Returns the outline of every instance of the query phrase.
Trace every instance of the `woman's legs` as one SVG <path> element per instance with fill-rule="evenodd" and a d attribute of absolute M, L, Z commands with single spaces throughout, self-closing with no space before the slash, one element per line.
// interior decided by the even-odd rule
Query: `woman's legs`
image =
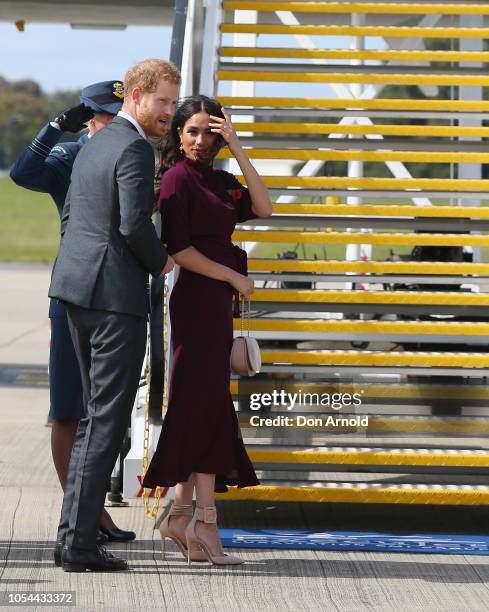
<path fill-rule="evenodd" d="M 186 482 L 178 483 L 175 488 L 175 503 L 183 505 L 192 505 L 194 486 L 195 488 L 195 474 L 191 474 Z"/>
<path fill-rule="evenodd" d="M 197 507 L 215 506 L 215 500 L 214 490 L 215 480 L 215 474 L 197 473 L 192 473 L 187 481 L 178 483 L 175 488 L 175 505 L 192 505 L 194 487 L 196 489 Z M 217 551 L 222 554 L 219 535 L 216 524 L 202 524 L 199 524 L 199 535 L 202 535 L 206 542 L 208 541 L 211 546 L 212 552 Z M 173 515 L 171 518 L 171 528 L 183 534 L 192 517 L 187 515 Z"/>
<path fill-rule="evenodd" d="M 63 421 L 53 420 L 52 424 L 51 439 L 51 448 L 53 461 L 63 492 L 65 488 L 71 452 L 74 442 L 79 420 L 69 421 Z"/>
<path fill-rule="evenodd" d="M 199 473 L 195 473 L 196 496 L 197 506 L 202 507 L 211 506 L 215 506 L 215 496 L 214 492 L 215 484 L 215 474 Z"/>
<path fill-rule="evenodd" d="M 63 492 L 65 489 L 71 453 L 74 442 L 79 421 L 78 420 L 60 421 L 53 418 L 51 436 L 51 447 L 53 461 Z M 105 508 L 102 512 L 100 523 L 102 527 L 110 529 L 117 527 Z"/>
<path fill-rule="evenodd" d="M 215 485 L 215 474 L 200 473 L 196 473 L 195 478 L 197 507 L 202 508 L 215 506 L 215 495 L 214 491 Z M 211 554 L 217 556 L 223 555 L 222 545 L 218 529 L 217 523 L 206 523 L 198 521 L 195 527 L 195 531 L 196 535 L 205 541 Z"/>
<path fill-rule="evenodd" d="M 195 475 L 191 474 L 186 482 L 178 483 L 175 488 L 175 500 L 174 505 L 183 505 L 192 506 L 193 495 L 195 484 Z M 184 514 L 178 514 L 172 515 L 169 521 L 171 520 L 171 528 L 175 530 L 179 535 L 183 542 L 185 542 L 185 530 L 192 518 L 192 512 L 188 515 Z"/>

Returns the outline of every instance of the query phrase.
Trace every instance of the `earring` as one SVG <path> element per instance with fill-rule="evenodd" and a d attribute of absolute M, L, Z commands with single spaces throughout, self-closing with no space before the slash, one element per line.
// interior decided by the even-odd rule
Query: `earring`
<path fill-rule="evenodd" d="M 183 154 L 184 150 L 183 148 L 183 144 L 181 142 L 180 145 L 179 150 L 180 154 Z"/>

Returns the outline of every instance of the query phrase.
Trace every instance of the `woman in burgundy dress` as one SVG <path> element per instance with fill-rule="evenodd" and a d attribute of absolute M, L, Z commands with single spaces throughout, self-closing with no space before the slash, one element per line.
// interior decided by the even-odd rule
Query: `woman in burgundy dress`
<path fill-rule="evenodd" d="M 188 560 L 208 560 L 218 565 L 242 563 L 241 559 L 224 554 L 217 529 L 214 492 L 226 492 L 228 485 L 243 487 L 259 484 L 243 443 L 230 392 L 230 354 L 233 337 L 233 305 L 239 296 L 249 297 L 254 289 L 253 281 L 246 276 L 245 252 L 232 244 L 231 237 L 236 225 L 253 218 L 270 216 L 272 207 L 265 185 L 247 158 L 229 118 L 218 102 L 204 96 L 186 99 L 175 113 L 163 152 L 164 165 L 169 168 L 163 175 L 160 194 L 160 210 L 162 215 L 163 239 L 180 270 L 170 298 L 170 314 L 172 330 L 173 362 L 168 407 L 157 448 L 143 482 L 145 487 L 175 486 L 175 502 L 160 529 L 164 546 L 165 538 L 172 538 Z M 233 174 L 213 168 L 213 159 L 226 142 L 240 167 L 249 188 L 242 187 Z M 194 488 L 196 495 L 196 508 L 193 514 L 192 503 Z"/>

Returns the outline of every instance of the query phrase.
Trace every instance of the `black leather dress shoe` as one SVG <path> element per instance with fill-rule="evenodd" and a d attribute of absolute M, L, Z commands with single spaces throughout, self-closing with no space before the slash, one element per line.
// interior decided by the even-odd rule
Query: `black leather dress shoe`
<path fill-rule="evenodd" d="M 54 558 L 54 563 L 56 567 L 60 567 L 62 562 L 61 559 L 62 553 L 62 549 L 64 545 L 64 540 L 57 540 L 55 544 L 54 552 L 53 556 Z"/>
<path fill-rule="evenodd" d="M 70 547 L 65 545 L 62 550 L 62 569 L 67 572 L 84 572 L 88 570 L 95 571 L 122 571 L 128 569 L 128 564 L 124 559 L 118 558 L 113 555 L 100 546 L 92 550 L 87 550 Z"/>
<path fill-rule="evenodd" d="M 108 541 L 115 542 L 119 542 L 130 541 L 135 540 L 136 536 L 135 532 L 123 530 L 116 527 L 114 528 L 108 528 L 100 527 L 100 531 L 106 536 Z"/>
<path fill-rule="evenodd" d="M 109 539 L 108 537 L 100 528 L 97 534 L 96 541 L 97 545 L 103 544 L 109 541 Z"/>
<path fill-rule="evenodd" d="M 62 549 L 65 543 L 64 540 L 58 540 L 55 544 L 54 553 L 53 555 L 54 559 L 54 563 L 56 567 L 61 567 L 62 563 Z M 108 542 L 108 536 L 100 531 L 99 531 L 97 535 L 96 541 L 97 545 L 98 545 Z"/>

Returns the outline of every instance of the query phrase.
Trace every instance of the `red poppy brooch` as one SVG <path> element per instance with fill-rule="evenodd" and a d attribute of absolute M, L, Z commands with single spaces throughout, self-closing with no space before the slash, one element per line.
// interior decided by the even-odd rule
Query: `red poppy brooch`
<path fill-rule="evenodd" d="M 237 201 L 241 199 L 242 197 L 242 191 L 240 188 L 236 188 L 236 189 L 227 190 L 230 195 L 233 201 Z"/>

